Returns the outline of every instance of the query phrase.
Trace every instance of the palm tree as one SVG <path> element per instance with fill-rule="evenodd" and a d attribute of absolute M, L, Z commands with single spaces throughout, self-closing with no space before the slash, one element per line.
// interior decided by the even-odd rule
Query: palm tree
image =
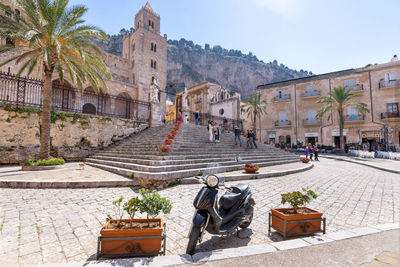
<path fill-rule="evenodd" d="M 261 93 L 257 92 L 256 92 L 246 98 L 247 103 L 241 107 L 245 108 L 248 115 L 248 116 L 252 117 L 253 125 L 253 131 L 256 135 L 256 124 L 257 116 L 260 120 L 261 115 L 262 115 L 267 112 L 266 111 L 266 107 L 267 103 L 265 99 L 261 100 Z"/>
<path fill-rule="evenodd" d="M 28 77 L 36 69 L 44 74 L 43 99 L 41 118 L 40 158 L 45 159 L 49 157 L 50 134 L 50 122 L 52 94 L 52 79 L 55 72 L 58 76 L 60 83 L 64 81 L 65 73 L 82 93 L 85 85 L 90 84 L 95 91 L 108 89 L 103 79 L 109 79 L 110 75 L 105 64 L 100 57 L 101 51 L 91 40 L 106 41 L 108 36 L 98 27 L 84 24 L 83 16 L 88 11 L 85 6 L 79 5 L 67 7 L 69 0 L 16 0 L 17 4 L 21 10 L 23 15 L 0 3 L 0 10 L 5 11 L 0 13 L 0 37 L 12 40 L 15 45 L 0 46 L 0 53 L 16 50 L 19 54 L 1 63 L 0 67 L 14 61 L 21 66 L 16 75 L 16 80 L 24 71 Z"/>
<path fill-rule="evenodd" d="M 331 118 L 334 112 L 337 112 L 339 117 L 340 146 L 341 153 L 344 153 L 344 138 L 343 134 L 344 124 L 344 112 L 347 107 L 352 107 L 356 109 L 360 113 L 363 115 L 370 112 L 365 103 L 349 103 L 353 98 L 360 97 L 360 94 L 354 94 L 352 88 L 340 87 L 333 88 L 333 91 L 329 93 L 329 96 L 325 97 L 320 97 L 317 102 L 325 105 L 317 112 L 316 117 L 321 118 L 324 114 L 328 113 L 328 120 Z"/>

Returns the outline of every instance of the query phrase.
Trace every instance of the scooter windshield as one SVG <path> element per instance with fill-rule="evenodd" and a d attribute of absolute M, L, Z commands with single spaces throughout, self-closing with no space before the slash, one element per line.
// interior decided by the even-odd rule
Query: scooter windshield
<path fill-rule="evenodd" d="M 225 180 L 224 175 L 217 175 L 223 173 L 226 171 L 226 167 L 218 163 L 209 163 L 203 173 L 202 178 L 205 179 L 210 175 L 215 175 L 218 177 L 219 181 L 220 184 L 224 184 Z"/>

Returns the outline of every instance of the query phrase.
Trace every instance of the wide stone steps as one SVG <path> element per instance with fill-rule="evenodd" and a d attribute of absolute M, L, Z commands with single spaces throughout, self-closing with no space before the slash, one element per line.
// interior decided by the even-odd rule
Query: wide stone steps
<path fill-rule="evenodd" d="M 191 169 L 206 168 L 209 163 L 206 162 L 202 163 L 190 163 L 175 165 L 153 166 L 127 162 L 125 161 L 108 160 L 91 158 L 86 161 L 89 162 L 107 165 L 129 169 L 141 171 L 152 172 L 162 172 L 182 170 L 187 169 Z M 263 158 L 255 159 L 253 158 L 241 161 L 241 165 L 248 163 L 257 164 L 261 164 L 266 162 L 270 162 L 279 161 L 287 159 L 287 157 L 276 157 L 272 158 Z M 229 166 L 238 164 L 238 162 L 231 158 L 230 160 L 224 161 L 223 160 L 217 161 L 212 162 L 217 163 L 223 166 Z M 297 158 L 292 158 L 295 159 L 297 162 Z"/>
<path fill-rule="evenodd" d="M 139 184 L 153 186 L 166 185 L 174 180 L 186 178 L 202 174 L 210 168 L 209 164 L 218 165 L 214 171 L 216 173 L 237 170 L 242 168 L 244 164 L 249 163 L 256 164 L 261 167 L 290 163 L 299 161 L 299 156 L 257 142 L 258 149 L 252 149 L 246 148 L 246 138 L 242 138 L 242 147 L 234 145 L 234 133 L 225 133 L 221 134 L 219 143 L 211 143 L 208 139 L 208 132 L 205 126 L 182 125 L 171 146 L 171 150 L 167 153 L 160 152 L 158 147 L 162 146 L 168 135 L 175 125 L 167 125 L 148 129 L 138 134 L 132 136 L 86 159 L 86 164 L 136 179 Z M 241 162 L 236 161 L 237 154 L 242 158 Z"/>
<path fill-rule="evenodd" d="M 238 170 L 243 167 L 243 163 L 227 166 L 220 166 L 216 168 L 211 168 L 207 167 L 192 169 L 186 169 L 173 171 L 155 172 L 140 171 L 121 167 L 115 166 L 108 164 L 102 164 L 91 162 L 87 162 L 88 165 L 113 172 L 122 175 L 136 179 L 140 178 L 141 179 L 173 181 L 173 180 L 186 178 L 196 176 L 200 176 L 206 171 L 212 171 L 216 173 L 221 173 L 221 172 Z M 257 165 L 261 167 L 271 166 L 290 163 L 298 162 L 298 159 L 287 159 L 283 160 L 272 161 L 259 163 Z"/>

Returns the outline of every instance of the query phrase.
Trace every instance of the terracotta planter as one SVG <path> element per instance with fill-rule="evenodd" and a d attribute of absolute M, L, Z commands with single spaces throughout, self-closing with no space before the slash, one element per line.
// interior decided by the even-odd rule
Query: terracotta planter
<path fill-rule="evenodd" d="M 102 255 L 114 255 L 150 253 L 156 253 L 160 251 L 162 246 L 162 240 L 161 236 L 163 235 L 164 227 L 162 218 L 156 218 L 152 219 L 134 219 L 134 222 L 160 222 L 160 228 L 138 229 L 107 229 L 111 222 L 116 222 L 116 220 L 111 220 L 107 222 L 101 230 L 100 234 L 102 238 L 110 238 L 133 237 L 160 236 L 160 238 L 149 239 L 119 240 L 101 240 L 101 248 L 100 250 Z M 122 222 L 129 223 L 130 219 L 123 219 Z"/>
<path fill-rule="evenodd" d="M 172 144 L 172 140 L 168 141 L 164 141 L 164 144 L 167 145 L 171 145 Z"/>
<path fill-rule="evenodd" d="M 301 158 L 301 160 L 303 163 L 307 163 L 311 161 L 310 160 L 309 158 Z"/>
<path fill-rule="evenodd" d="M 265 141 L 264 144 L 269 144 L 268 141 Z"/>
<path fill-rule="evenodd" d="M 169 146 L 162 146 L 161 148 L 160 146 L 160 151 L 165 153 L 168 152 L 169 152 L 170 148 Z"/>
<path fill-rule="evenodd" d="M 271 209 L 272 217 L 272 227 L 279 231 L 285 237 L 291 235 L 311 233 L 317 232 L 321 232 L 321 220 L 308 222 L 297 222 L 299 221 L 317 219 L 322 219 L 322 213 L 312 209 L 304 207 L 300 207 L 297 209 L 305 209 L 311 212 L 310 213 L 302 214 L 287 214 L 283 213 L 284 211 L 293 210 L 293 208 L 283 208 Z M 286 221 L 286 229 L 283 227 Z M 275 218 L 278 217 L 279 219 Z"/>
<path fill-rule="evenodd" d="M 172 139 L 176 136 L 172 134 L 168 134 L 168 139 Z"/>
<path fill-rule="evenodd" d="M 255 173 L 260 169 L 258 168 L 253 168 L 243 167 L 243 170 L 247 171 L 245 172 L 248 173 Z"/>

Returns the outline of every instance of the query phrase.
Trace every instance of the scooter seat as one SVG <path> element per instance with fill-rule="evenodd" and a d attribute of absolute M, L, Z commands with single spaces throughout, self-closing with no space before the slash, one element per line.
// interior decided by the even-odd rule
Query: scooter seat
<path fill-rule="evenodd" d="M 222 196 L 221 197 L 219 202 L 221 208 L 225 210 L 229 210 L 236 202 L 240 200 L 242 194 L 241 193 L 227 192 Z"/>
<path fill-rule="evenodd" d="M 232 192 L 235 193 L 243 193 L 249 190 L 249 185 L 247 184 L 239 184 L 237 185 L 232 187 Z"/>

